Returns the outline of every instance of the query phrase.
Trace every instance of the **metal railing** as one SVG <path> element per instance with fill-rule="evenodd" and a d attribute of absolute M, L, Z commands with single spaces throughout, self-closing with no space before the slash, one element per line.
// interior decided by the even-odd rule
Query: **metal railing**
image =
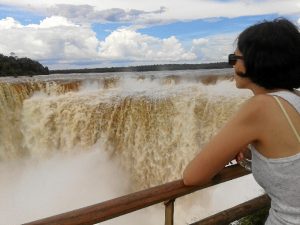
<path fill-rule="evenodd" d="M 164 202 L 165 206 L 165 225 L 173 225 L 174 205 L 175 199 L 193 192 L 237 178 L 246 175 L 250 173 L 243 168 L 237 165 L 233 165 L 225 168 L 208 183 L 200 186 L 185 186 L 182 180 L 178 180 L 144 190 L 113 199 L 100 203 L 79 209 L 57 215 L 25 224 L 26 225 L 90 225 L 105 221 L 158 203 Z M 229 220 L 233 221 L 244 216 L 269 205 L 270 201 L 267 196 L 262 196 L 237 206 L 195 223 L 192 225 L 217 224 L 228 224 Z"/>

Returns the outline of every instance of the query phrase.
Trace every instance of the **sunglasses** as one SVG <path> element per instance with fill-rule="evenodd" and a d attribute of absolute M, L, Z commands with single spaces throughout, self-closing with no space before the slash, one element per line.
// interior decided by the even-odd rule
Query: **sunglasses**
<path fill-rule="evenodd" d="M 228 57 L 228 64 L 234 66 L 235 65 L 237 60 L 239 59 L 243 59 L 243 56 L 239 56 L 234 54 L 229 54 Z"/>

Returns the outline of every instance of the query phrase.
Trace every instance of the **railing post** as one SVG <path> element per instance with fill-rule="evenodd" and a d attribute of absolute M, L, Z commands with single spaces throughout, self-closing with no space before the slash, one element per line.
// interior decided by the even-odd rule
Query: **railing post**
<path fill-rule="evenodd" d="M 173 225 L 174 223 L 174 205 L 175 199 L 171 199 L 169 200 L 168 200 L 164 202 L 165 208 L 165 225 Z"/>

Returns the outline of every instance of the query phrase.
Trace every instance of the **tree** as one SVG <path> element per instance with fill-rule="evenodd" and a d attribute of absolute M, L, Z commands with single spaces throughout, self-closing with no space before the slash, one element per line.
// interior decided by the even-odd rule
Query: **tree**
<path fill-rule="evenodd" d="M 2 54 L 0 54 L 0 76 L 11 76 L 30 75 L 28 76 L 35 75 L 40 75 L 49 74 L 49 69 L 38 62 L 26 57 L 22 58 L 18 58 L 13 51 L 12 53 L 11 51 L 10 56 L 5 56 Z"/>

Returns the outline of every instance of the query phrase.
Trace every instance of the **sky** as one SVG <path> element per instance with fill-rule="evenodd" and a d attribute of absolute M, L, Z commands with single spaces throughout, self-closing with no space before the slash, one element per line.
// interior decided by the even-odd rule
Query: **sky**
<path fill-rule="evenodd" d="M 300 0 L 170 0 L 154 0 L 148 1 L 134 0 L 23 0 L 0 0 L 0 54 L 27 57 L 38 61 L 51 69 L 67 69 L 144 65 L 153 64 L 227 62 L 227 55 L 235 50 L 236 39 L 239 33 L 249 26 L 264 20 L 271 20 L 281 16 L 290 20 L 300 27 Z"/>

